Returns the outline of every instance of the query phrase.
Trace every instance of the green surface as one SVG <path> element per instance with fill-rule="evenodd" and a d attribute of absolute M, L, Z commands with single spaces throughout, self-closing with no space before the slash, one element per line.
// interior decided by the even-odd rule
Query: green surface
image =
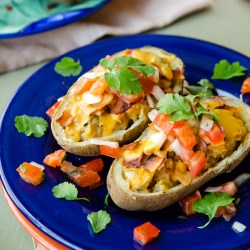
<path fill-rule="evenodd" d="M 71 11 L 80 9 L 91 8 L 103 2 L 103 0 L 86 0 L 81 3 L 76 4 L 56 3 L 52 0 L 21 0 L 17 1 L 9 0 L 4 0 L 0 2 L 0 34 L 12 33 L 17 32 L 26 26 L 41 19 L 60 13 L 67 11 Z"/>
<path fill-rule="evenodd" d="M 187 16 L 164 28 L 150 31 L 150 33 L 169 34 L 185 36 L 209 41 L 230 48 L 246 55 L 250 56 L 250 34 L 248 26 L 250 22 L 250 0 L 213 0 L 213 5 L 211 9 L 206 10 Z M 32 250 L 33 246 L 31 238 L 28 234 L 19 224 L 9 209 L 0 191 L 0 249 L 7 250 Z M 9 99 L 24 80 L 28 78 L 32 73 L 42 66 L 41 64 L 18 70 L 6 74 L 0 75 L 0 113 L 3 111 Z"/>

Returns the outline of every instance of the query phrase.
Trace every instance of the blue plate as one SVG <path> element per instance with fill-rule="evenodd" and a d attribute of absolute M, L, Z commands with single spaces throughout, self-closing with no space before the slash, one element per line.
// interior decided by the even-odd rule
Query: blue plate
<path fill-rule="evenodd" d="M 204 229 L 196 228 L 206 223 L 208 217 L 198 214 L 185 219 L 180 219 L 181 210 L 177 204 L 158 212 L 128 212 L 119 208 L 110 201 L 107 210 L 111 214 L 112 222 L 101 234 L 94 234 L 87 219 L 87 215 L 91 212 L 105 208 L 104 199 L 107 193 L 106 186 L 92 191 L 85 189 L 79 189 L 79 197 L 90 197 L 90 204 L 83 201 L 69 201 L 54 198 L 52 192 L 54 186 L 64 181 L 68 180 L 66 176 L 56 169 L 45 167 L 46 180 L 42 185 L 35 187 L 22 181 L 15 169 L 24 161 L 35 161 L 41 164 L 45 156 L 59 148 L 52 135 L 50 130 L 41 138 L 37 139 L 27 137 L 23 134 L 18 133 L 14 126 L 14 116 L 26 114 L 32 116 L 40 116 L 48 119 L 44 113 L 60 96 L 64 95 L 76 78 L 72 77 L 64 78 L 55 73 L 54 68 L 56 62 L 62 58 L 57 58 L 33 74 L 18 90 L 9 103 L 1 119 L 0 140 L 0 155 L 1 163 L 0 172 L 3 185 L 12 201 L 28 220 L 50 237 L 71 249 L 191 249 L 228 249 L 243 249 L 250 246 L 250 198 L 249 194 L 250 183 L 243 185 L 236 196 L 240 198 L 237 215 L 229 222 L 221 218 L 214 218 L 209 226 Z M 160 47 L 178 55 L 184 61 L 186 69 L 186 78 L 189 83 L 196 83 L 202 78 L 211 79 L 214 65 L 223 58 L 231 62 L 237 61 L 250 70 L 250 61 L 248 57 L 226 48 L 207 42 L 183 37 L 159 35 L 137 35 L 103 40 L 70 52 L 64 56 L 69 56 L 75 59 L 80 59 L 84 72 L 98 64 L 100 58 L 118 51 L 128 48 L 133 48 L 148 45 Z M 161 230 L 160 237 L 147 245 L 143 247 L 133 240 L 133 228 L 149 220 Z M 236 78 L 229 81 L 212 81 L 217 88 L 233 96 L 239 97 L 243 78 Z M 211 183 L 215 184 L 234 179 L 237 175 L 243 172 L 249 172 L 249 157 L 247 157 L 235 171 L 216 178 Z M 231 227 L 236 220 L 241 222 L 247 226 L 247 230 L 241 234 L 235 232 Z M 69 154 L 67 158 L 78 165 L 92 159 L 91 157 L 80 157 Z M 106 167 L 102 177 L 105 179 L 111 160 L 103 157 Z M 245 102 L 250 103 L 249 96 L 245 95 Z"/>
<path fill-rule="evenodd" d="M 56 3 L 50 0 L 38 0 L 40 1 L 26 0 L 17 1 L 15 2 L 6 0 L 4 3 L 0 3 L 0 39 L 14 38 L 19 37 L 36 34 L 54 29 L 84 18 L 106 5 L 111 0 L 86 0 L 81 3 L 77 4 L 66 4 Z"/>

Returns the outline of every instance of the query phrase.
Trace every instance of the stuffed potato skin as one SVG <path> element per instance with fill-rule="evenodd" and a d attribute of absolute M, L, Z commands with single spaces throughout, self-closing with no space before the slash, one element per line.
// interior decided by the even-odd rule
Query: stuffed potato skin
<path fill-rule="evenodd" d="M 238 166 L 250 151 L 250 109 L 248 105 L 237 99 L 229 97 L 222 97 L 226 102 L 226 104 L 237 107 L 241 107 L 241 117 L 244 122 L 246 133 L 243 139 L 237 149 L 233 153 L 217 163 L 206 171 L 192 179 L 191 184 L 184 186 L 180 184 L 169 189 L 165 192 L 159 192 L 143 193 L 132 191 L 129 189 L 122 171 L 122 159 L 116 159 L 113 163 L 109 171 L 107 179 L 107 186 L 111 197 L 115 204 L 123 209 L 133 211 L 143 210 L 152 211 L 163 209 L 177 202 L 189 194 L 198 189 L 204 184 L 213 178 L 221 174 L 229 172 Z"/>
<path fill-rule="evenodd" d="M 81 135 L 85 133 L 82 130 L 79 134 L 78 139 L 72 139 L 66 132 L 67 128 L 59 122 L 68 106 L 72 104 L 72 99 L 74 97 L 79 81 L 83 77 L 80 77 L 76 83 L 74 83 L 67 93 L 62 102 L 57 109 L 52 118 L 51 125 L 52 132 L 54 137 L 60 146 L 66 150 L 77 155 L 90 156 L 95 156 L 100 155 L 100 145 L 92 143 L 91 139 L 97 138 L 109 142 L 117 142 L 121 145 L 128 143 L 136 139 L 146 127 L 149 122 L 147 114 L 150 108 L 144 95 L 144 99 L 137 103 L 128 104 L 132 106 L 126 110 L 132 117 L 134 112 L 133 109 L 138 111 L 138 116 L 135 120 L 134 118 L 127 121 L 128 125 L 127 127 L 117 127 L 114 132 L 106 135 L 100 134 L 94 135 L 90 135 L 89 138 Z M 181 91 L 184 78 L 184 66 L 182 61 L 176 56 L 158 48 L 149 46 L 136 49 L 121 51 L 114 55 L 114 57 L 121 56 L 125 56 L 139 58 L 144 64 L 151 65 L 158 69 L 161 80 L 160 81 L 162 86 L 160 87 L 164 93 L 170 91 Z M 91 129 L 93 131 L 100 131 L 100 117 L 99 120 Z M 159 58 L 163 58 L 164 60 L 168 60 L 172 63 L 167 63 L 161 64 Z M 107 105 L 101 109 L 109 109 L 111 108 Z M 92 120 L 88 120 L 88 124 L 92 124 Z M 107 95 L 107 96 L 111 96 L 110 90 Z M 154 55 L 153 59 L 148 55 Z M 137 104 L 139 108 L 134 108 Z M 109 122 L 106 118 L 106 124 Z M 96 115 L 99 111 L 97 109 Z M 81 126 L 84 127 L 85 123 Z M 173 86 L 174 88 L 170 90 Z"/>

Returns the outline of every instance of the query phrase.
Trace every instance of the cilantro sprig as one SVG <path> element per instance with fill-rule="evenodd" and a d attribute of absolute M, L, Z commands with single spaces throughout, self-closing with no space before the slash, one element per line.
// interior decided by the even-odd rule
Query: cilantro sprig
<path fill-rule="evenodd" d="M 211 192 L 203 197 L 203 198 L 197 201 L 193 204 L 194 209 L 199 213 L 202 213 L 208 216 L 209 221 L 202 226 L 197 227 L 201 229 L 206 227 L 211 221 L 215 216 L 216 211 L 219 206 L 224 206 L 228 205 L 233 202 L 234 198 L 231 198 L 226 192 L 216 193 Z"/>
<path fill-rule="evenodd" d="M 207 79 L 202 79 L 198 82 L 199 86 L 192 85 L 186 86 L 185 87 L 189 92 L 189 93 L 193 95 L 197 95 L 203 92 L 204 96 L 212 96 L 215 94 L 213 93 L 214 89 L 215 89 L 213 84 Z"/>
<path fill-rule="evenodd" d="M 52 191 L 54 196 L 57 198 L 65 198 L 67 200 L 82 200 L 89 201 L 89 199 L 85 198 L 78 198 L 78 191 L 74 184 L 67 182 L 63 182 L 53 187 Z"/>
<path fill-rule="evenodd" d="M 226 60 L 224 59 L 215 64 L 214 69 L 213 76 L 212 74 L 212 79 L 223 79 L 227 80 L 233 78 L 233 77 L 242 76 L 246 74 L 247 69 L 244 67 L 238 62 L 236 61 L 231 64 Z"/>
<path fill-rule="evenodd" d="M 57 62 L 55 66 L 55 71 L 59 74 L 66 77 L 69 76 L 76 76 L 80 74 L 82 70 L 82 66 L 80 64 L 80 60 L 76 61 L 72 58 L 68 57 L 64 57 L 60 60 L 62 61 Z"/>
<path fill-rule="evenodd" d="M 153 66 L 146 65 L 136 58 L 124 56 L 120 56 L 112 58 L 102 58 L 99 63 L 103 67 L 110 71 L 104 74 L 105 79 L 107 82 L 109 87 L 115 90 L 118 90 L 119 93 L 123 93 L 128 95 L 131 94 L 140 94 L 142 91 L 142 86 L 139 80 L 137 75 L 129 69 L 132 69 L 143 74 L 143 76 L 149 76 L 154 75 L 156 70 Z"/>
<path fill-rule="evenodd" d="M 47 129 L 48 125 L 47 121 L 44 119 L 40 117 L 34 116 L 23 115 L 19 116 L 16 116 L 14 120 L 15 126 L 18 131 L 18 132 L 23 133 L 27 136 L 33 136 L 37 138 L 42 137 L 45 133 Z"/>
<path fill-rule="evenodd" d="M 111 218 L 108 212 L 104 210 L 100 210 L 97 212 L 93 212 L 89 214 L 88 214 L 87 218 L 89 221 L 91 225 L 94 232 L 97 233 L 98 233 L 104 230 L 111 221 Z"/>
<path fill-rule="evenodd" d="M 178 94 L 174 94 L 168 93 L 163 96 L 160 100 L 157 105 L 158 110 L 159 108 L 159 113 L 168 114 L 170 115 L 168 119 L 170 121 L 189 120 L 194 118 L 198 121 L 199 116 L 203 114 L 207 114 L 212 116 L 215 120 L 219 121 L 219 118 L 215 113 L 205 109 L 200 103 L 194 104 L 195 99 L 200 96 L 196 95 L 191 95 L 191 94 L 184 97 Z"/>

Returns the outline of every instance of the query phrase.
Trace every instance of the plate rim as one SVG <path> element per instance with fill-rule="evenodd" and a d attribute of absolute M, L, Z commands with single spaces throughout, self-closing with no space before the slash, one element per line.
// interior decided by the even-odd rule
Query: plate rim
<path fill-rule="evenodd" d="M 6 106 L 0 118 L 0 134 L 2 133 L 1 132 L 3 120 L 7 112 L 9 106 L 17 94 L 23 86 L 29 82 L 32 77 L 39 72 L 43 71 L 46 67 L 50 67 L 51 64 L 59 60 L 60 58 L 72 53 L 73 52 L 77 52 L 77 50 L 81 50 L 84 47 L 92 46 L 101 43 L 105 42 L 106 43 L 111 41 L 112 40 L 113 42 L 122 39 L 133 38 L 137 37 L 144 38 L 148 37 L 155 38 L 165 38 L 170 37 L 173 39 L 182 39 L 191 41 L 199 42 L 207 44 L 214 46 L 218 48 L 219 47 L 224 50 L 233 52 L 240 56 L 246 58 L 244 59 L 248 59 L 247 56 L 229 48 L 213 43 L 203 40 L 182 36 L 169 35 L 155 34 L 143 34 L 139 35 L 134 35 L 124 36 L 112 38 L 103 39 L 77 49 L 75 49 L 64 54 L 52 60 L 44 65 L 39 69 L 37 70 L 29 77 L 24 81 L 12 96 Z M 20 211 L 22 214 L 25 213 L 19 206 L 20 206 L 19 201 L 14 199 L 13 198 L 9 193 L 10 191 L 4 180 L 2 180 L 3 184 L 4 187 L 6 191 L 10 198 Z M 1 175 L 2 171 L 1 160 L 0 158 L 0 178 L 2 178 Z M 0 156 L 1 154 L 1 146 L 0 148 Z M 29 217 L 27 219 L 30 221 Z M 34 224 L 33 220 L 31 222 Z M 58 239 L 53 238 L 56 240 Z"/>

